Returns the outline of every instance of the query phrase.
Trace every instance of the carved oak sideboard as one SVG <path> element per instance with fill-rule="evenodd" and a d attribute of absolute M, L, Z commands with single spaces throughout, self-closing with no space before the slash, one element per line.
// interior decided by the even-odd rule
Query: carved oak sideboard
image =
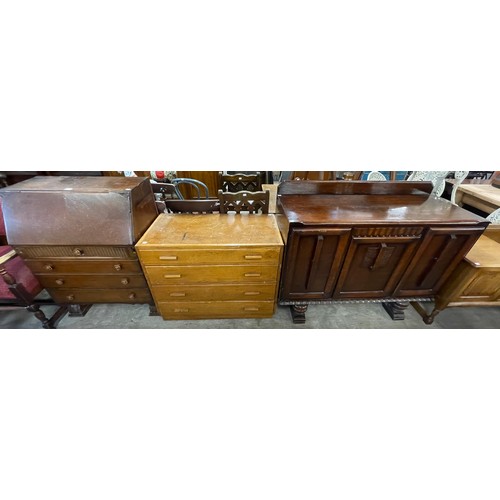
<path fill-rule="evenodd" d="M 393 319 L 404 319 L 404 310 L 411 301 L 431 300 L 440 289 L 443 283 L 480 236 L 488 224 L 486 220 L 454 205 L 445 200 L 431 196 L 432 184 L 428 182 L 290 181 L 281 184 L 278 189 L 277 222 L 286 245 L 278 303 L 292 306 L 292 316 L 295 323 L 303 323 L 308 305 L 314 303 L 330 303 L 340 301 L 363 302 L 381 302 Z"/>
<path fill-rule="evenodd" d="M 153 308 L 153 301 L 135 250 L 134 245 L 157 216 L 154 197 L 149 180 L 144 178 L 73 176 L 38 176 L 0 190 L 2 196 L 7 237 L 8 241 L 22 257 L 57 304 L 67 304 L 71 315 L 83 315 L 92 303 L 148 303 Z"/>

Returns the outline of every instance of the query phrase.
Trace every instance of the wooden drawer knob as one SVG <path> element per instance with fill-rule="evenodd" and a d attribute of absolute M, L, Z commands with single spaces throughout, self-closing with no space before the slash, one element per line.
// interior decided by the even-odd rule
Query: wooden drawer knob
<path fill-rule="evenodd" d="M 52 271 L 54 270 L 54 266 L 50 264 L 48 264 L 44 266 L 44 270 L 48 271 Z"/>
<path fill-rule="evenodd" d="M 114 267 L 115 270 L 118 271 L 122 270 L 122 265 L 120 264 L 115 264 Z"/>
<path fill-rule="evenodd" d="M 76 256 L 82 256 L 84 255 L 84 251 L 81 249 L 77 248 L 73 250 L 73 254 Z"/>
<path fill-rule="evenodd" d="M 122 284 L 125 285 L 129 284 L 129 282 L 130 282 L 128 278 L 123 278 L 121 281 Z"/>
<path fill-rule="evenodd" d="M 129 295 L 129 299 L 133 299 L 132 300 L 136 298 L 136 294 L 134 293 L 130 293 Z"/>
<path fill-rule="evenodd" d="M 75 296 L 72 294 L 71 294 L 67 296 L 67 298 L 69 301 L 73 301 L 75 300 Z"/>
<path fill-rule="evenodd" d="M 64 280 L 62 279 L 58 279 L 54 282 L 58 285 L 62 285 L 64 284 Z"/>

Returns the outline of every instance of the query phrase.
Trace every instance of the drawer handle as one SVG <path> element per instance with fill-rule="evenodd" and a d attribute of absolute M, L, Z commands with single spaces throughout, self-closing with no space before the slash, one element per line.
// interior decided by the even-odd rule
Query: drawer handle
<path fill-rule="evenodd" d="M 262 259 L 262 255 L 245 255 L 244 258 L 248 260 L 257 260 Z"/>
<path fill-rule="evenodd" d="M 50 264 L 48 264 L 44 266 L 44 270 L 51 271 L 55 270 L 54 269 L 54 266 Z"/>
<path fill-rule="evenodd" d="M 172 297 L 185 297 L 186 295 L 186 293 L 180 292 L 175 292 L 168 294 Z"/>
<path fill-rule="evenodd" d="M 122 265 L 120 264 L 116 264 L 113 266 L 116 271 L 118 271 L 122 270 Z"/>
<path fill-rule="evenodd" d="M 257 307 L 245 307 L 244 310 L 247 311 L 259 311 L 259 308 Z"/>
<path fill-rule="evenodd" d="M 261 292 L 257 291 L 248 291 L 243 293 L 245 294 L 243 295 L 249 296 L 256 295 L 260 295 Z"/>
<path fill-rule="evenodd" d="M 260 277 L 261 275 L 261 273 L 245 273 L 244 276 L 247 277 Z"/>
<path fill-rule="evenodd" d="M 164 278 L 181 278 L 181 274 L 171 274 L 169 275 L 164 275 Z"/>
<path fill-rule="evenodd" d="M 128 297 L 130 298 L 128 299 L 134 299 L 136 298 L 136 294 L 134 293 L 130 293 Z"/>
<path fill-rule="evenodd" d="M 130 283 L 128 282 L 130 282 L 128 278 L 125 278 L 121 279 L 121 284 L 126 285 Z"/>
<path fill-rule="evenodd" d="M 70 295 L 68 295 L 67 298 L 69 301 L 73 301 L 75 298 L 76 297 L 72 294 Z"/>
<path fill-rule="evenodd" d="M 58 279 L 54 282 L 58 285 L 62 285 L 64 284 L 64 280 L 62 279 Z"/>
<path fill-rule="evenodd" d="M 189 309 L 185 309 L 178 308 L 174 309 L 174 312 L 177 313 L 185 313 L 189 312 Z"/>
<path fill-rule="evenodd" d="M 176 260 L 179 258 L 176 256 L 160 256 L 159 259 L 162 260 Z"/>
<path fill-rule="evenodd" d="M 73 254 L 77 256 L 82 256 L 84 255 L 84 251 L 81 249 L 77 248 L 73 250 Z"/>

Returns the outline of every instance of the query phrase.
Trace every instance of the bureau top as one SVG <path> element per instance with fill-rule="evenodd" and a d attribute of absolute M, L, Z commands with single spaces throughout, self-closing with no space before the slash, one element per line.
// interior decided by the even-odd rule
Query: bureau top
<path fill-rule="evenodd" d="M 160 214 L 136 245 L 136 249 L 156 247 L 218 247 L 259 246 L 279 246 L 283 245 L 274 215 L 256 214 Z"/>

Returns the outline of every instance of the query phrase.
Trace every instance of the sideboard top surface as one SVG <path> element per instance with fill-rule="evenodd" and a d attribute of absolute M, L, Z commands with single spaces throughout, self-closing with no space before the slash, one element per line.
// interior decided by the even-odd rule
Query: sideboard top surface
<path fill-rule="evenodd" d="M 139 250 L 145 246 L 149 248 L 157 246 L 161 248 L 180 245 L 184 247 L 231 246 L 229 247 L 260 245 L 279 246 L 283 245 L 274 215 L 258 214 L 160 214 L 143 236 L 136 246 Z"/>
<path fill-rule="evenodd" d="M 361 194 L 343 195 L 320 194 L 318 195 L 283 195 L 278 197 L 278 203 L 290 223 L 317 224 L 356 224 L 413 223 L 444 224 L 448 223 L 459 224 L 480 224 L 487 225 L 485 219 L 454 205 L 448 201 L 440 198 L 412 195 L 365 195 Z"/>

